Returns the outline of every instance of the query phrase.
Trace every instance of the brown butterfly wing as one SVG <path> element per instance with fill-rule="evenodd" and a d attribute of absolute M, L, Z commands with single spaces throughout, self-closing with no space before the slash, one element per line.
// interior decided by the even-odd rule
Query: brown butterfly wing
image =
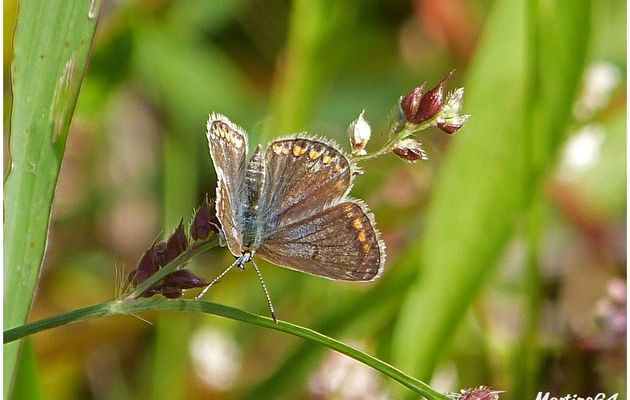
<path fill-rule="evenodd" d="M 236 214 L 237 210 L 239 189 L 243 183 L 246 166 L 247 146 L 248 146 L 246 133 L 224 116 L 212 113 L 207 123 L 207 137 L 211 156 L 217 176 L 216 203 L 217 216 L 222 226 L 228 246 L 232 254 L 239 257 L 242 253 L 242 241 L 241 228 Z"/>
<path fill-rule="evenodd" d="M 355 281 L 368 281 L 376 279 L 383 271 L 385 259 L 385 249 L 375 225 L 372 215 L 364 204 L 356 200 L 348 200 L 342 203 L 337 204 L 305 217 L 285 224 L 281 221 L 277 228 L 266 236 L 258 250 L 257 255 L 272 263 L 299 271 L 331 279 Z"/>
<path fill-rule="evenodd" d="M 264 189 L 265 199 L 261 202 L 265 208 L 263 214 L 271 225 L 280 220 L 289 221 L 300 219 L 309 214 L 323 209 L 326 204 L 337 201 L 345 196 L 351 188 L 353 176 L 350 161 L 334 144 L 319 140 L 299 137 L 276 140 L 268 146 L 265 157 L 265 170 L 266 176 Z"/>

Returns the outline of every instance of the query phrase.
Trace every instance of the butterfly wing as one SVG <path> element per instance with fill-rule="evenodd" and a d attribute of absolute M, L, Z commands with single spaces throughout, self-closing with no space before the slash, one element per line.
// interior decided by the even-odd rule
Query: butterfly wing
<path fill-rule="evenodd" d="M 324 209 L 305 218 L 281 226 L 264 239 L 256 255 L 272 263 L 299 271 L 332 279 L 355 281 L 368 281 L 376 279 L 382 272 L 385 260 L 385 249 L 375 225 L 372 215 L 364 204 L 356 200 L 349 200 Z"/>
<path fill-rule="evenodd" d="M 299 137 L 276 140 L 268 146 L 265 157 L 265 163 L 266 179 L 264 188 L 265 200 L 261 203 L 266 207 L 264 214 L 268 225 L 266 229 L 273 230 L 278 221 L 290 221 L 302 218 L 306 215 L 322 209 L 327 204 L 343 197 L 349 192 L 352 184 L 352 170 L 350 162 L 334 144 L 319 140 Z"/>
<path fill-rule="evenodd" d="M 247 151 L 247 134 L 223 115 L 212 113 L 207 123 L 207 136 L 211 157 L 217 174 L 216 205 L 217 217 L 221 224 L 231 253 L 238 257 L 242 254 L 242 243 L 241 232 L 236 214 L 238 203 L 238 193 L 244 179 Z"/>

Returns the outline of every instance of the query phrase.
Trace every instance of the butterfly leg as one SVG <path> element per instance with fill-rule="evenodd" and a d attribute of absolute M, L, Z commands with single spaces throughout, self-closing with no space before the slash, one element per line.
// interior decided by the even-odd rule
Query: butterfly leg
<path fill-rule="evenodd" d="M 228 246 L 227 245 L 227 240 L 224 232 L 222 228 L 219 228 L 218 233 L 219 246 L 222 247 Z"/>

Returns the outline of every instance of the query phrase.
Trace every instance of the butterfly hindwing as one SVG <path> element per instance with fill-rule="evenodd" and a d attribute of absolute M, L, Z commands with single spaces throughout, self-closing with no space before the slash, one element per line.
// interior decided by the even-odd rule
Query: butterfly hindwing
<path fill-rule="evenodd" d="M 279 227 L 265 238 L 256 255 L 272 263 L 307 273 L 332 279 L 355 281 L 369 281 L 377 278 L 383 270 L 385 258 L 384 245 L 376 228 L 371 214 L 364 204 L 356 200 L 347 199 L 346 201 L 323 209 L 304 218 Z"/>

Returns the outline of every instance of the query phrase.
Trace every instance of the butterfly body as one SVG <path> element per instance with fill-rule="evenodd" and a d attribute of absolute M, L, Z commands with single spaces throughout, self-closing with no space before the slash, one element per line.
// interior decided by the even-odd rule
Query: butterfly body
<path fill-rule="evenodd" d="M 240 193 L 241 200 L 240 205 L 237 209 L 237 220 L 241 220 L 240 229 L 242 233 L 241 243 L 244 251 L 249 251 L 253 253 L 258 249 L 262 240 L 262 235 L 263 227 L 260 222 L 264 217 L 261 213 L 260 201 L 265 181 L 265 171 L 264 156 L 259 145 L 248 163 Z"/>

